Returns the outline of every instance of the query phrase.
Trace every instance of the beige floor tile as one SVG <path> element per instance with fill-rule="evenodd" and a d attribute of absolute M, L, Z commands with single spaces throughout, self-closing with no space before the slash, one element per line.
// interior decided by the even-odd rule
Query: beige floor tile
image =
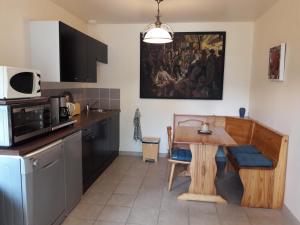
<path fill-rule="evenodd" d="M 145 185 L 143 182 L 142 185 L 140 187 L 139 193 L 149 192 L 153 192 L 160 193 L 162 196 L 164 188 L 164 187 L 160 185 L 155 185 L 151 186 Z"/>
<path fill-rule="evenodd" d="M 94 225 L 94 222 L 96 221 L 92 220 L 88 220 L 80 219 L 69 217 L 63 222 L 63 224 L 61 225 Z"/>
<path fill-rule="evenodd" d="M 99 179 L 99 181 L 103 182 L 112 183 L 117 183 L 121 182 L 121 181 L 124 176 L 124 174 L 122 173 L 104 173 L 106 174 L 102 174 Z"/>
<path fill-rule="evenodd" d="M 130 163 L 130 165 L 137 161 L 141 159 L 141 157 L 131 156 L 124 155 L 120 155 L 114 162 L 119 163 L 123 163 L 121 162 L 126 163 Z"/>
<path fill-rule="evenodd" d="M 128 172 L 129 173 L 133 173 L 137 172 L 146 174 L 148 167 L 148 163 L 146 163 L 142 161 L 137 161 L 136 163 L 131 166 Z"/>
<path fill-rule="evenodd" d="M 128 223 L 146 225 L 156 225 L 158 220 L 159 211 L 158 209 L 140 208 L 133 208 L 127 221 Z"/>
<path fill-rule="evenodd" d="M 124 194 L 113 194 L 107 204 L 107 205 L 122 206 L 132 207 L 135 199 L 136 197 L 136 195 Z"/>
<path fill-rule="evenodd" d="M 187 211 L 188 209 L 188 201 L 186 201 L 178 200 L 177 197 L 182 193 L 186 191 L 186 187 L 183 188 L 170 191 L 172 192 L 167 191 L 167 188 L 165 188 L 162 199 L 161 205 L 161 209 L 164 210 L 183 210 Z"/>
<path fill-rule="evenodd" d="M 173 211 L 161 210 L 159 215 L 158 224 L 159 225 L 188 225 L 188 213 L 184 211 L 184 212 L 179 210 L 177 211 Z"/>
<path fill-rule="evenodd" d="M 149 208 L 159 209 L 161 205 L 162 197 L 162 193 L 153 191 L 154 190 L 148 190 L 150 191 L 145 191 L 139 192 L 136 199 L 134 203 L 134 207 L 138 207 Z"/>
<path fill-rule="evenodd" d="M 284 217 L 281 210 L 271 209 L 263 209 L 249 208 L 245 208 L 245 210 L 248 216 L 251 223 L 251 224 L 256 225 L 265 225 L 270 224 L 270 221 L 272 221 L 272 225 L 283 225 L 288 224 L 288 222 L 287 218 Z"/>
<path fill-rule="evenodd" d="M 161 177 L 166 177 L 167 173 L 167 168 L 166 166 L 164 167 L 149 166 L 147 171 L 146 176 L 150 176 L 149 177 L 153 176 L 163 178 Z"/>
<path fill-rule="evenodd" d="M 198 215 L 202 213 L 211 214 L 217 214 L 216 205 L 217 204 L 211 203 L 196 202 L 190 201 L 192 202 L 188 202 L 189 211 L 189 215 L 193 217 Z"/>
<path fill-rule="evenodd" d="M 235 220 L 227 220 L 229 219 L 223 220 L 223 219 L 219 217 L 220 224 L 223 225 L 254 225 L 256 224 L 251 224 L 250 221 L 247 221 L 243 220 L 245 221 Z M 271 223 L 270 225 L 272 225 Z"/>
<path fill-rule="evenodd" d="M 99 217 L 98 216 L 98 220 L 102 221 L 115 222 L 124 223 L 126 222 L 130 212 L 131 208 L 129 207 L 111 206 L 106 206 L 102 211 Z"/>
<path fill-rule="evenodd" d="M 125 164 L 120 164 L 122 165 L 116 165 L 111 167 L 111 172 L 113 172 L 121 174 L 126 174 L 130 168 L 131 167 L 130 163 L 129 165 Z"/>
<path fill-rule="evenodd" d="M 92 225 L 125 225 L 125 223 L 112 222 L 102 221 L 97 221 Z"/>
<path fill-rule="evenodd" d="M 71 211 L 70 217 L 80 219 L 92 220 L 96 220 L 104 206 L 103 205 L 89 204 L 84 203 L 80 202 L 72 212 Z"/>
<path fill-rule="evenodd" d="M 144 175 L 130 175 L 126 174 L 122 179 L 121 182 L 124 183 L 131 183 L 142 184 L 142 183 L 144 179 Z"/>
<path fill-rule="evenodd" d="M 121 164 L 117 165 L 112 165 L 105 170 L 102 174 L 103 175 L 124 175 L 126 172 L 127 171 L 123 168 L 127 167 L 124 165 L 120 165 Z"/>
<path fill-rule="evenodd" d="M 126 172 L 126 175 L 139 177 L 143 177 L 145 176 L 147 171 L 147 167 L 141 167 L 141 169 L 136 168 L 134 165 Z"/>
<path fill-rule="evenodd" d="M 219 219 L 217 215 L 218 214 L 197 213 L 199 214 L 191 216 L 190 215 L 189 221 L 189 225 L 220 225 Z"/>
<path fill-rule="evenodd" d="M 137 194 L 141 185 L 142 184 L 132 183 L 127 183 L 123 182 L 119 184 L 116 189 L 114 193 L 125 194 Z"/>
<path fill-rule="evenodd" d="M 82 201 L 84 203 L 96 204 L 101 205 L 105 205 L 110 198 L 112 194 L 111 193 L 107 193 L 105 192 L 101 193 L 89 191 L 83 196 Z"/>
<path fill-rule="evenodd" d="M 113 193 L 118 185 L 120 183 L 118 182 L 105 182 L 100 180 L 96 182 L 89 188 L 89 192 L 98 192 L 103 193 L 101 192 L 108 193 Z"/>
<path fill-rule="evenodd" d="M 147 190 L 155 189 L 155 191 L 163 191 L 164 186 L 168 185 L 167 184 L 167 178 L 162 177 L 164 178 L 153 176 L 145 176 L 142 184 L 141 189 L 149 189 Z"/>
<path fill-rule="evenodd" d="M 245 224 L 246 225 L 250 224 L 250 222 L 246 213 L 243 208 L 240 207 L 235 205 L 227 204 L 217 204 L 216 206 L 218 215 L 222 224 L 223 225 Z"/>

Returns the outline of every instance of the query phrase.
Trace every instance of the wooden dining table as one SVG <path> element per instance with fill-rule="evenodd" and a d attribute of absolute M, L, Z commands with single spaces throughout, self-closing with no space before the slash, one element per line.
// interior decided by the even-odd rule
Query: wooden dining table
<path fill-rule="evenodd" d="M 210 202 L 222 203 L 226 203 L 226 200 L 216 193 L 215 180 L 217 171 L 217 167 L 215 157 L 218 150 L 219 146 L 231 146 L 237 144 L 229 134 L 225 130 L 223 127 L 210 127 L 211 134 L 198 134 L 199 127 L 179 126 L 175 128 L 174 139 L 174 144 L 183 145 L 189 145 L 192 152 L 192 158 L 190 168 L 191 181 L 188 192 L 180 195 L 177 199 L 184 200 L 188 200 Z"/>

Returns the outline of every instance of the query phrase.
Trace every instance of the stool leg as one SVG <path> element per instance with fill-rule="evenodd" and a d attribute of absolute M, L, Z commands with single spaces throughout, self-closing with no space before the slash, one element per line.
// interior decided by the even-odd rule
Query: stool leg
<path fill-rule="evenodd" d="M 172 163 L 171 168 L 169 180 L 168 191 L 171 191 L 173 182 L 175 168 L 176 164 L 174 163 Z"/>

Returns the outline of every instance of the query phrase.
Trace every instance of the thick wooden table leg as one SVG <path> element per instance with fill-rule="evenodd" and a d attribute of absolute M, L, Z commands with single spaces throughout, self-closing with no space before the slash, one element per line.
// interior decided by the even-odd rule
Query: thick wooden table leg
<path fill-rule="evenodd" d="M 195 144 L 193 144 L 190 146 L 192 153 L 192 159 L 190 167 L 191 178 L 191 182 L 188 193 L 185 193 L 179 196 L 178 199 L 183 200 L 189 200 L 210 202 L 225 203 L 227 202 L 220 196 L 216 195 L 215 180 L 217 169 L 215 158 L 216 153 L 219 146 Z"/>

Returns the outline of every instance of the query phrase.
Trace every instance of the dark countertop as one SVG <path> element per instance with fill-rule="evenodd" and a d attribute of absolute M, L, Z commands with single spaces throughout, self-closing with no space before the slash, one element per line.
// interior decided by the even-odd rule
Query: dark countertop
<path fill-rule="evenodd" d="M 0 155 L 12 155 L 23 156 L 32 152 L 42 147 L 58 140 L 66 137 L 80 130 L 88 127 L 94 123 L 98 122 L 110 117 L 115 113 L 121 112 L 117 110 L 111 110 L 113 111 L 108 111 L 100 113 L 98 112 L 81 112 L 81 116 L 72 117 L 78 121 L 78 122 L 72 126 L 67 127 L 47 134 L 42 136 L 39 136 L 27 142 L 8 148 L 0 147 Z"/>

